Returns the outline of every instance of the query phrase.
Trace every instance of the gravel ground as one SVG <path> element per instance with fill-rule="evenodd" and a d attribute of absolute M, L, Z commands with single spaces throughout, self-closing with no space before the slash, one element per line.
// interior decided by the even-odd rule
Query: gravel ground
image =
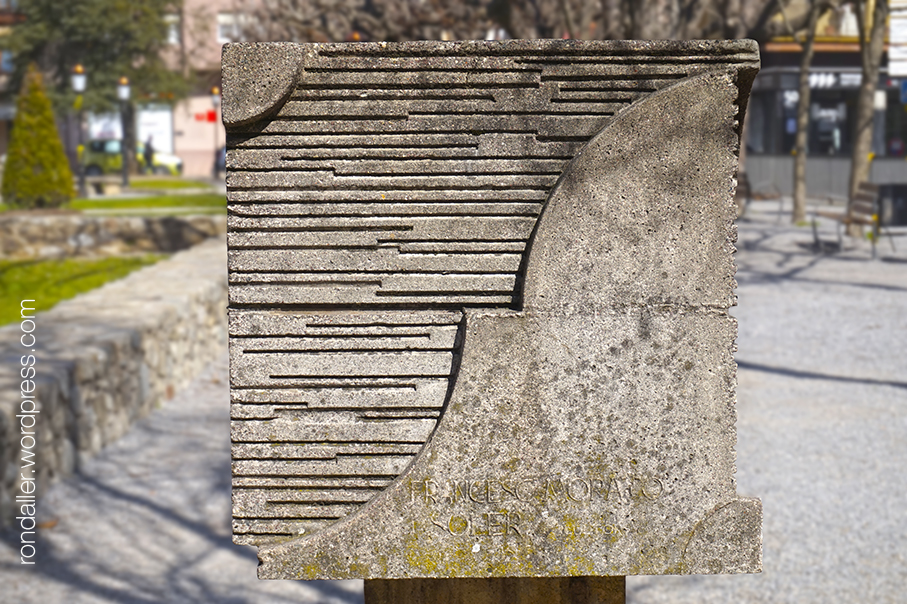
<path fill-rule="evenodd" d="M 626 580 L 629 604 L 758 602 L 762 603 L 907 602 L 907 412 L 907 236 L 894 237 L 899 253 L 893 253 L 886 237 L 878 248 L 883 260 L 871 261 L 867 242 L 845 241 L 845 251 L 834 255 L 814 255 L 806 246 L 813 241 L 810 228 L 779 226 L 769 212 L 777 209 L 777 202 L 754 203 L 751 218 L 740 221 L 738 262 L 739 304 L 733 313 L 738 319 L 738 493 L 761 497 L 764 508 L 764 572 L 756 576 L 631 577 Z M 829 225 L 823 229 L 823 241 L 835 242 L 834 229 Z"/>
<path fill-rule="evenodd" d="M 632 577 L 627 581 L 628 601 L 634 604 L 730 602 L 907 602 L 907 481 L 902 472 L 907 462 L 907 236 L 896 237 L 897 254 L 883 240 L 880 261 L 871 261 L 865 241 L 834 255 L 816 255 L 807 248 L 812 239 L 809 229 L 778 225 L 772 215 L 777 202 L 754 203 L 740 224 L 738 338 L 738 493 L 761 497 L 764 505 L 764 573 L 750 576 Z M 255 551 L 230 542 L 229 441 L 226 357 L 222 361 L 85 466 L 80 475 L 54 485 L 39 505 L 38 563 L 30 568 L 17 564 L 18 534 L 7 530 L 0 541 L 0 601 L 42 604 L 69 603 L 362 603 L 361 581 L 323 582 L 257 581 Z M 834 242 L 832 226 L 825 226 L 823 239 Z"/>

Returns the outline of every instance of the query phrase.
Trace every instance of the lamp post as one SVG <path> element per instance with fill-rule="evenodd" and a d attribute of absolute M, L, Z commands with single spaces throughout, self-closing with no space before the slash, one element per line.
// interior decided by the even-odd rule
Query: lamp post
<path fill-rule="evenodd" d="M 130 96 L 130 88 L 128 78 L 124 76 L 119 79 L 117 90 L 117 96 L 121 104 L 122 134 L 121 152 L 122 154 L 122 185 L 124 188 L 129 186 L 129 171 L 127 147 L 127 115 L 128 103 Z"/>
<path fill-rule="evenodd" d="M 87 78 L 84 68 L 81 64 L 77 64 L 73 69 L 71 76 L 71 83 L 73 90 L 77 95 L 75 102 L 76 109 L 78 110 L 78 139 L 77 158 L 78 180 L 78 195 L 83 198 L 87 196 L 85 176 L 85 168 L 83 160 L 84 152 L 83 123 L 84 119 L 83 110 L 83 94 L 86 89 L 87 83 Z"/>
<path fill-rule="evenodd" d="M 217 111 L 221 103 L 221 92 L 219 86 L 214 86 L 211 90 L 211 99 L 215 114 L 215 118 L 213 123 L 214 131 L 214 151 L 213 174 L 214 180 L 217 180 L 219 176 L 218 165 L 218 132 Z"/>

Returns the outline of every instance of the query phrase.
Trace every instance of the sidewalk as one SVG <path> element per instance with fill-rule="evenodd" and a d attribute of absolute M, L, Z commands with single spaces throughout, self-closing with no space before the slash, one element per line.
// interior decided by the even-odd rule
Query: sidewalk
<path fill-rule="evenodd" d="M 739 306 L 732 311 L 739 321 L 738 352 L 738 493 L 761 497 L 764 507 L 764 573 L 750 576 L 630 577 L 627 582 L 629 604 L 695 603 L 793 603 L 857 602 L 902 603 L 907 582 L 907 483 L 902 472 L 907 463 L 907 237 L 896 237 L 897 254 L 884 239 L 878 249 L 883 260 L 871 261 L 869 242 L 845 239 L 845 252 L 833 255 L 811 254 L 812 229 L 789 226 L 789 212 L 776 222 L 777 202 L 755 202 L 739 225 L 738 259 Z M 825 240 L 835 240 L 834 225 L 828 224 L 820 233 Z"/>
<path fill-rule="evenodd" d="M 775 221 L 776 202 L 754 202 L 740 223 L 738 307 L 732 310 L 739 320 L 738 493 L 762 498 L 764 506 L 764 573 L 748 576 L 629 577 L 627 601 L 636 604 L 685 603 L 749 603 L 902 602 L 907 578 L 907 482 L 902 475 L 907 464 L 907 237 L 897 237 L 897 254 L 883 240 L 878 261 L 871 261 L 868 242 L 848 240 L 845 252 L 834 255 L 811 254 L 812 230 Z M 38 507 L 42 522 L 35 567 L 17 565 L 18 533 L 6 532 L 0 544 L 1 601 L 31 604 L 143 603 L 361 603 L 361 581 L 311 583 L 256 580 L 254 550 L 231 545 L 230 529 L 228 387 L 225 355 L 209 372 L 89 463 L 80 476 L 55 485 Z M 834 239 L 834 226 L 823 226 L 823 238 Z"/>
<path fill-rule="evenodd" d="M 184 604 L 356 604 L 362 602 L 362 581 L 324 582 L 259 581 L 256 577 L 257 558 L 252 548 L 232 545 L 230 529 L 230 460 L 227 358 L 225 354 L 187 388 L 86 464 L 80 474 L 56 484 L 39 503 L 39 530 L 36 564 L 29 567 L 18 564 L 19 532 L 5 531 L 0 540 L 0 602 L 38 604 L 144 604 L 161 603 Z"/>

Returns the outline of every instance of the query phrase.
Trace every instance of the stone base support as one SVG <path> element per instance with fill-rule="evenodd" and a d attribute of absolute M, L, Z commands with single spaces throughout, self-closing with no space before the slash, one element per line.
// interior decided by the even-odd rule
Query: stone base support
<path fill-rule="evenodd" d="M 625 604 L 625 577 L 492 578 L 365 580 L 365 604 Z"/>

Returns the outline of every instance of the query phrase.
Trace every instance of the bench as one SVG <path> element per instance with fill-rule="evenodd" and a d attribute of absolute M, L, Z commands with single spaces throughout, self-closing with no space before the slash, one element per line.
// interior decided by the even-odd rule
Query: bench
<path fill-rule="evenodd" d="M 737 185 L 735 193 L 735 201 L 737 205 L 737 219 L 743 217 L 750 203 L 755 199 L 765 200 L 768 199 L 779 199 L 778 217 L 779 221 L 783 208 L 783 197 L 777 188 L 773 183 L 765 182 L 759 184 L 762 188 L 757 190 L 755 194 L 746 171 L 740 171 L 737 175 Z M 770 192 L 766 193 L 764 188 L 769 188 Z"/>
<path fill-rule="evenodd" d="M 843 240 L 842 231 L 844 227 L 854 224 L 872 226 L 872 258 L 877 258 L 876 243 L 880 235 L 881 228 L 878 209 L 879 199 L 879 186 L 868 182 L 862 182 L 858 185 L 856 195 L 849 201 L 845 212 L 832 212 L 820 210 L 814 210 L 812 224 L 815 249 L 823 250 L 823 245 L 818 235 L 816 217 L 822 217 L 837 221 L 838 250 L 842 249 Z M 888 232 L 890 242 L 894 251 L 894 240 Z"/>

